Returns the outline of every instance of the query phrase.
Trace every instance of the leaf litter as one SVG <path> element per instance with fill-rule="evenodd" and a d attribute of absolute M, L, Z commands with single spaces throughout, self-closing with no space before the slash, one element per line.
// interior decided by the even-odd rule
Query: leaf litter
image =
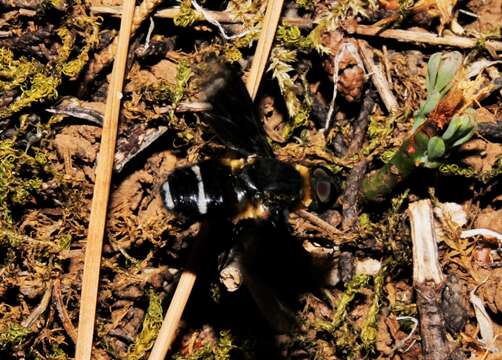
<path fill-rule="evenodd" d="M 412 278 L 412 240 L 406 207 L 419 199 L 431 199 L 436 209 L 440 266 L 445 276 L 443 316 L 449 345 L 463 358 L 496 359 L 502 349 L 501 241 L 487 235 L 461 237 L 462 231 L 480 228 L 502 233 L 502 126 L 500 49 L 488 44 L 501 41 L 502 7 L 500 0 L 462 2 L 437 0 L 404 1 L 286 0 L 256 104 L 277 158 L 310 166 L 321 165 L 338 175 L 345 193 L 333 208 L 317 213 L 290 213 L 289 222 L 294 238 L 310 257 L 309 267 L 300 270 L 310 278 L 309 289 L 293 298 L 295 325 L 287 334 L 276 334 L 244 288 L 230 293 L 219 280 L 217 258 L 223 251 L 216 241 L 204 262 L 206 267 L 187 309 L 171 357 L 177 359 L 242 359 L 275 358 L 306 359 L 414 359 L 423 357 L 416 294 Z M 82 2 L 13 0 L 1 2 L 0 29 L 0 254 L 0 354 L 1 358 L 68 359 L 74 354 L 85 246 L 101 127 L 117 25 L 117 1 Z M 142 359 L 148 356 L 200 225 L 174 217 L 163 208 L 158 187 L 174 168 L 207 159 L 225 157 L 227 151 L 198 116 L 205 106 L 198 101 L 198 68 L 209 53 L 240 65 L 246 77 L 261 27 L 266 1 L 199 2 L 206 13 L 190 1 L 168 2 L 145 0 L 135 22 L 123 95 L 113 183 L 103 253 L 94 344 L 96 359 Z M 404 30 L 475 39 L 475 46 L 448 46 L 357 34 L 357 26 L 382 26 L 383 30 Z M 399 105 L 389 112 L 384 91 Z M 229 233 L 222 229 L 213 237 L 229 238 Z M 454 221 L 461 208 L 466 222 Z M 222 26 L 223 32 L 209 20 L 207 13 Z M 361 46 L 371 54 L 365 59 Z"/>

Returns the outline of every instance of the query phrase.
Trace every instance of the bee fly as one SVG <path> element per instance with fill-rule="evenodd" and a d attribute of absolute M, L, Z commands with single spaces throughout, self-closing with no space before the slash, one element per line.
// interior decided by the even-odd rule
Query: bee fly
<path fill-rule="evenodd" d="M 234 254 L 243 254 L 239 261 L 244 283 L 258 306 L 273 328 L 280 332 L 288 331 L 294 322 L 287 302 L 293 288 L 308 282 L 298 280 L 306 276 L 309 261 L 303 248 L 299 242 L 291 241 L 287 223 L 287 212 L 300 207 L 309 207 L 318 211 L 332 207 L 339 191 L 339 183 L 330 171 L 322 167 L 308 168 L 298 164 L 290 164 L 276 159 L 269 144 L 253 103 L 238 73 L 228 65 L 224 65 L 213 59 L 204 64 L 201 87 L 204 98 L 200 99 L 211 104 L 212 109 L 203 114 L 203 118 L 224 145 L 238 153 L 241 158 L 237 160 L 207 160 L 194 165 L 175 169 L 160 188 L 165 206 L 176 215 L 194 220 L 228 218 L 234 221 L 232 248 L 226 253 L 223 265 L 228 264 Z M 287 280 L 295 282 L 292 287 Z"/>
<path fill-rule="evenodd" d="M 269 144 L 253 103 L 238 73 L 229 66 L 212 59 L 204 64 L 205 78 L 201 85 L 204 101 L 211 103 L 212 109 L 203 114 L 203 118 L 226 146 L 240 154 L 244 159 L 228 161 L 207 160 L 191 166 L 178 168 L 168 176 L 167 180 L 161 187 L 163 201 L 168 210 L 194 220 L 223 216 L 240 218 L 253 217 L 268 217 L 272 211 L 291 210 L 300 206 L 323 210 L 333 205 L 339 190 L 339 183 L 330 171 L 322 167 L 308 168 L 299 164 L 293 165 L 276 159 Z"/>

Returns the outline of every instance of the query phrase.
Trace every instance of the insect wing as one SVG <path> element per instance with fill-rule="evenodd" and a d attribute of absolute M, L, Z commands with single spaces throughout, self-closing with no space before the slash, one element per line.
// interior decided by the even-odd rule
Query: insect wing
<path fill-rule="evenodd" d="M 257 111 L 237 70 L 233 67 L 213 59 L 208 63 L 202 86 L 206 99 L 212 106 L 212 110 L 204 113 L 203 118 L 226 146 L 246 156 L 255 154 L 266 157 L 273 157 L 273 153 L 267 141 L 265 132 L 258 116 Z"/>

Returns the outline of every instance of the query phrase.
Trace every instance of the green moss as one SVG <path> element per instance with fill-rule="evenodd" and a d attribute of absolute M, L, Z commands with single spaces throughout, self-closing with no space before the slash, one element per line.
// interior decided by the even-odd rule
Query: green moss
<path fill-rule="evenodd" d="M 244 348 L 241 348 L 235 344 L 235 339 L 232 335 L 229 330 L 224 330 L 219 333 L 219 336 L 215 344 L 208 343 L 202 348 L 197 350 L 188 356 L 175 355 L 175 360 L 231 360 L 234 351 L 239 350 L 247 352 Z"/>
<path fill-rule="evenodd" d="M 163 312 L 159 296 L 155 292 L 154 290 L 150 290 L 149 294 L 150 300 L 148 308 L 143 322 L 143 326 L 141 332 L 137 337 L 134 344 L 129 349 L 127 357 L 127 360 L 136 360 L 143 359 L 146 352 L 152 348 L 163 321 Z"/>
<path fill-rule="evenodd" d="M 295 0 L 295 2 L 298 8 L 303 9 L 309 11 L 313 10 L 317 1 L 313 0 Z"/>
<path fill-rule="evenodd" d="M 338 301 L 336 305 L 336 309 L 331 322 L 327 322 L 323 321 L 318 323 L 319 328 L 328 332 L 332 333 L 342 324 L 346 317 L 347 313 L 348 307 L 355 297 L 362 289 L 366 287 L 369 281 L 370 277 L 367 275 L 355 275 L 351 280 L 347 285 L 347 286 L 339 301 Z"/>
<path fill-rule="evenodd" d="M 180 6 L 179 13 L 175 16 L 174 21 L 175 26 L 187 27 L 193 24 L 198 18 L 197 14 L 193 8 L 192 9 L 191 2 L 188 0 L 182 0 Z"/>
<path fill-rule="evenodd" d="M 39 174 L 43 172 L 43 168 L 46 163 L 46 158 L 39 152 L 33 157 L 14 147 L 15 140 L 4 140 L 0 142 L 0 218 L 8 223 L 12 223 L 11 214 L 11 206 L 23 206 L 28 202 L 33 194 L 40 190 L 42 183 Z"/>
<path fill-rule="evenodd" d="M 77 57 L 63 64 L 61 70 L 64 75 L 75 79 L 89 60 L 89 53 L 99 41 L 99 26 L 97 20 L 95 17 L 83 15 L 84 16 L 77 17 L 74 22 L 75 26 L 82 31 L 84 35 L 83 38 L 85 44 L 78 53 Z"/>
<path fill-rule="evenodd" d="M 457 164 L 443 164 L 439 166 L 439 171 L 443 174 L 448 175 L 459 176 L 469 178 L 474 178 L 483 182 L 487 182 L 496 177 L 502 175 L 502 162 L 500 158 L 491 170 L 485 171 L 477 171 L 472 168 L 466 167 L 462 167 Z"/>
<path fill-rule="evenodd" d="M 41 65 L 33 60 L 29 60 L 21 56 L 18 60 L 14 59 L 13 52 L 5 48 L 0 48 L 0 77 L 4 78 L 9 80 L 0 80 L 0 91 L 9 91 L 17 88 L 26 81 L 35 73 L 41 70 Z"/>
<path fill-rule="evenodd" d="M 31 80 L 31 86 L 29 89 L 22 91 L 21 96 L 7 107 L 7 108 L 0 110 L 0 119 L 6 119 L 19 111 L 28 107 L 34 103 L 49 99 L 53 99 L 57 97 L 57 88 L 61 82 L 60 79 L 51 75 L 46 75 L 42 73 L 36 73 Z"/>
<path fill-rule="evenodd" d="M 293 50 L 289 50 L 281 46 L 277 46 L 272 49 L 270 65 L 268 71 L 272 71 L 272 77 L 276 79 L 284 99 L 289 116 L 293 120 L 285 125 L 282 132 L 282 136 L 286 139 L 290 137 L 295 129 L 308 123 L 311 107 L 311 99 L 309 98 L 307 89 L 303 90 L 304 95 L 302 100 L 298 94 L 298 87 L 293 80 L 291 75 L 294 71 L 293 65 L 296 63 L 297 55 L 297 51 Z M 301 86 L 307 86 L 306 82 L 302 81 Z M 301 81 L 304 74 L 300 74 Z"/>
<path fill-rule="evenodd" d="M 377 317 L 380 309 L 383 290 L 384 280 L 384 271 L 374 277 L 374 296 L 373 301 L 368 311 L 361 327 L 360 337 L 364 348 L 367 351 L 373 351 L 376 343 L 377 335 Z"/>
<path fill-rule="evenodd" d="M 180 60 L 177 66 L 176 82 L 175 89 L 172 96 L 172 101 L 173 105 L 178 104 L 184 96 L 188 88 L 189 81 L 192 76 L 192 71 L 189 62 L 186 60 Z"/>
<path fill-rule="evenodd" d="M 21 344 L 25 340 L 26 336 L 30 334 L 31 330 L 28 328 L 24 327 L 19 324 L 12 324 L 4 331 L 0 331 L 0 349 L 5 350 L 13 346 Z"/>
<path fill-rule="evenodd" d="M 231 63 L 238 61 L 242 59 L 242 54 L 238 47 L 230 43 L 224 47 L 224 53 L 223 53 L 226 60 Z"/>
<path fill-rule="evenodd" d="M 276 40 L 280 42 L 283 46 L 288 47 L 294 49 L 302 50 L 306 51 L 311 49 L 313 44 L 311 39 L 302 35 L 300 30 L 298 26 L 283 24 L 278 27 L 276 34 Z"/>

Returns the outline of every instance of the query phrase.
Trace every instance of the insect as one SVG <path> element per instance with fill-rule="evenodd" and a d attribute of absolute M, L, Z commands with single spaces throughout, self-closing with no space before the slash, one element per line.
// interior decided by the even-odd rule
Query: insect
<path fill-rule="evenodd" d="M 161 187 L 161 194 L 165 207 L 176 215 L 196 221 L 226 218 L 233 220 L 233 247 L 229 252 L 236 251 L 243 254 L 242 268 L 244 273 L 244 283 L 250 291 L 258 306 L 268 319 L 272 326 L 281 331 L 289 328 L 287 316 L 283 316 L 286 307 L 275 293 L 276 285 L 270 285 L 272 276 L 276 276 L 275 283 L 287 288 L 284 277 L 298 279 L 301 275 L 302 252 L 301 243 L 288 241 L 287 213 L 295 209 L 308 207 L 318 210 L 329 208 L 334 204 L 340 189 L 338 181 L 329 170 L 321 166 L 311 167 L 289 163 L 276 159 L 267 139 L 256 109 L 236 69 L 213 58 L 204 63 L 201 87 L 203 95 L 202 100 L 210 103 L 211 109 L 203 114 L 203 119 L 212 129 L 222 143 L 238 155 L 232 160 L 224 159 L 206 160 L 193 165 L 177 168 L 169 175 Z M 292 261 L 285 265 L 284 259 Z"/>
<path fill-rule="evenodd" d="M 339 192 L 339 182 L 329 170 L 321 166 L 310 168 L 297 164 L 290 164 L 276 159 L 268 142 L 256 109 L 236 69 L 213 59 L 205 63 L 206 78 L 202 83 L 204 100 L 211 104 L 212 109 L 203 114 L 203 118 L 225 145 L 236 152 L 241 158 L 237 161 L 207 160 L 194 165 L 175 169 L 163 184 L 161 190 L 165 206 L 174 213 L 195 220 L 221 216 L 242 218 L 251 217 L 268 217 L 283 210 L 291 210 L 298 207 L 310 207 L 316 209 L 326 209 L 333 205 Z"/>

